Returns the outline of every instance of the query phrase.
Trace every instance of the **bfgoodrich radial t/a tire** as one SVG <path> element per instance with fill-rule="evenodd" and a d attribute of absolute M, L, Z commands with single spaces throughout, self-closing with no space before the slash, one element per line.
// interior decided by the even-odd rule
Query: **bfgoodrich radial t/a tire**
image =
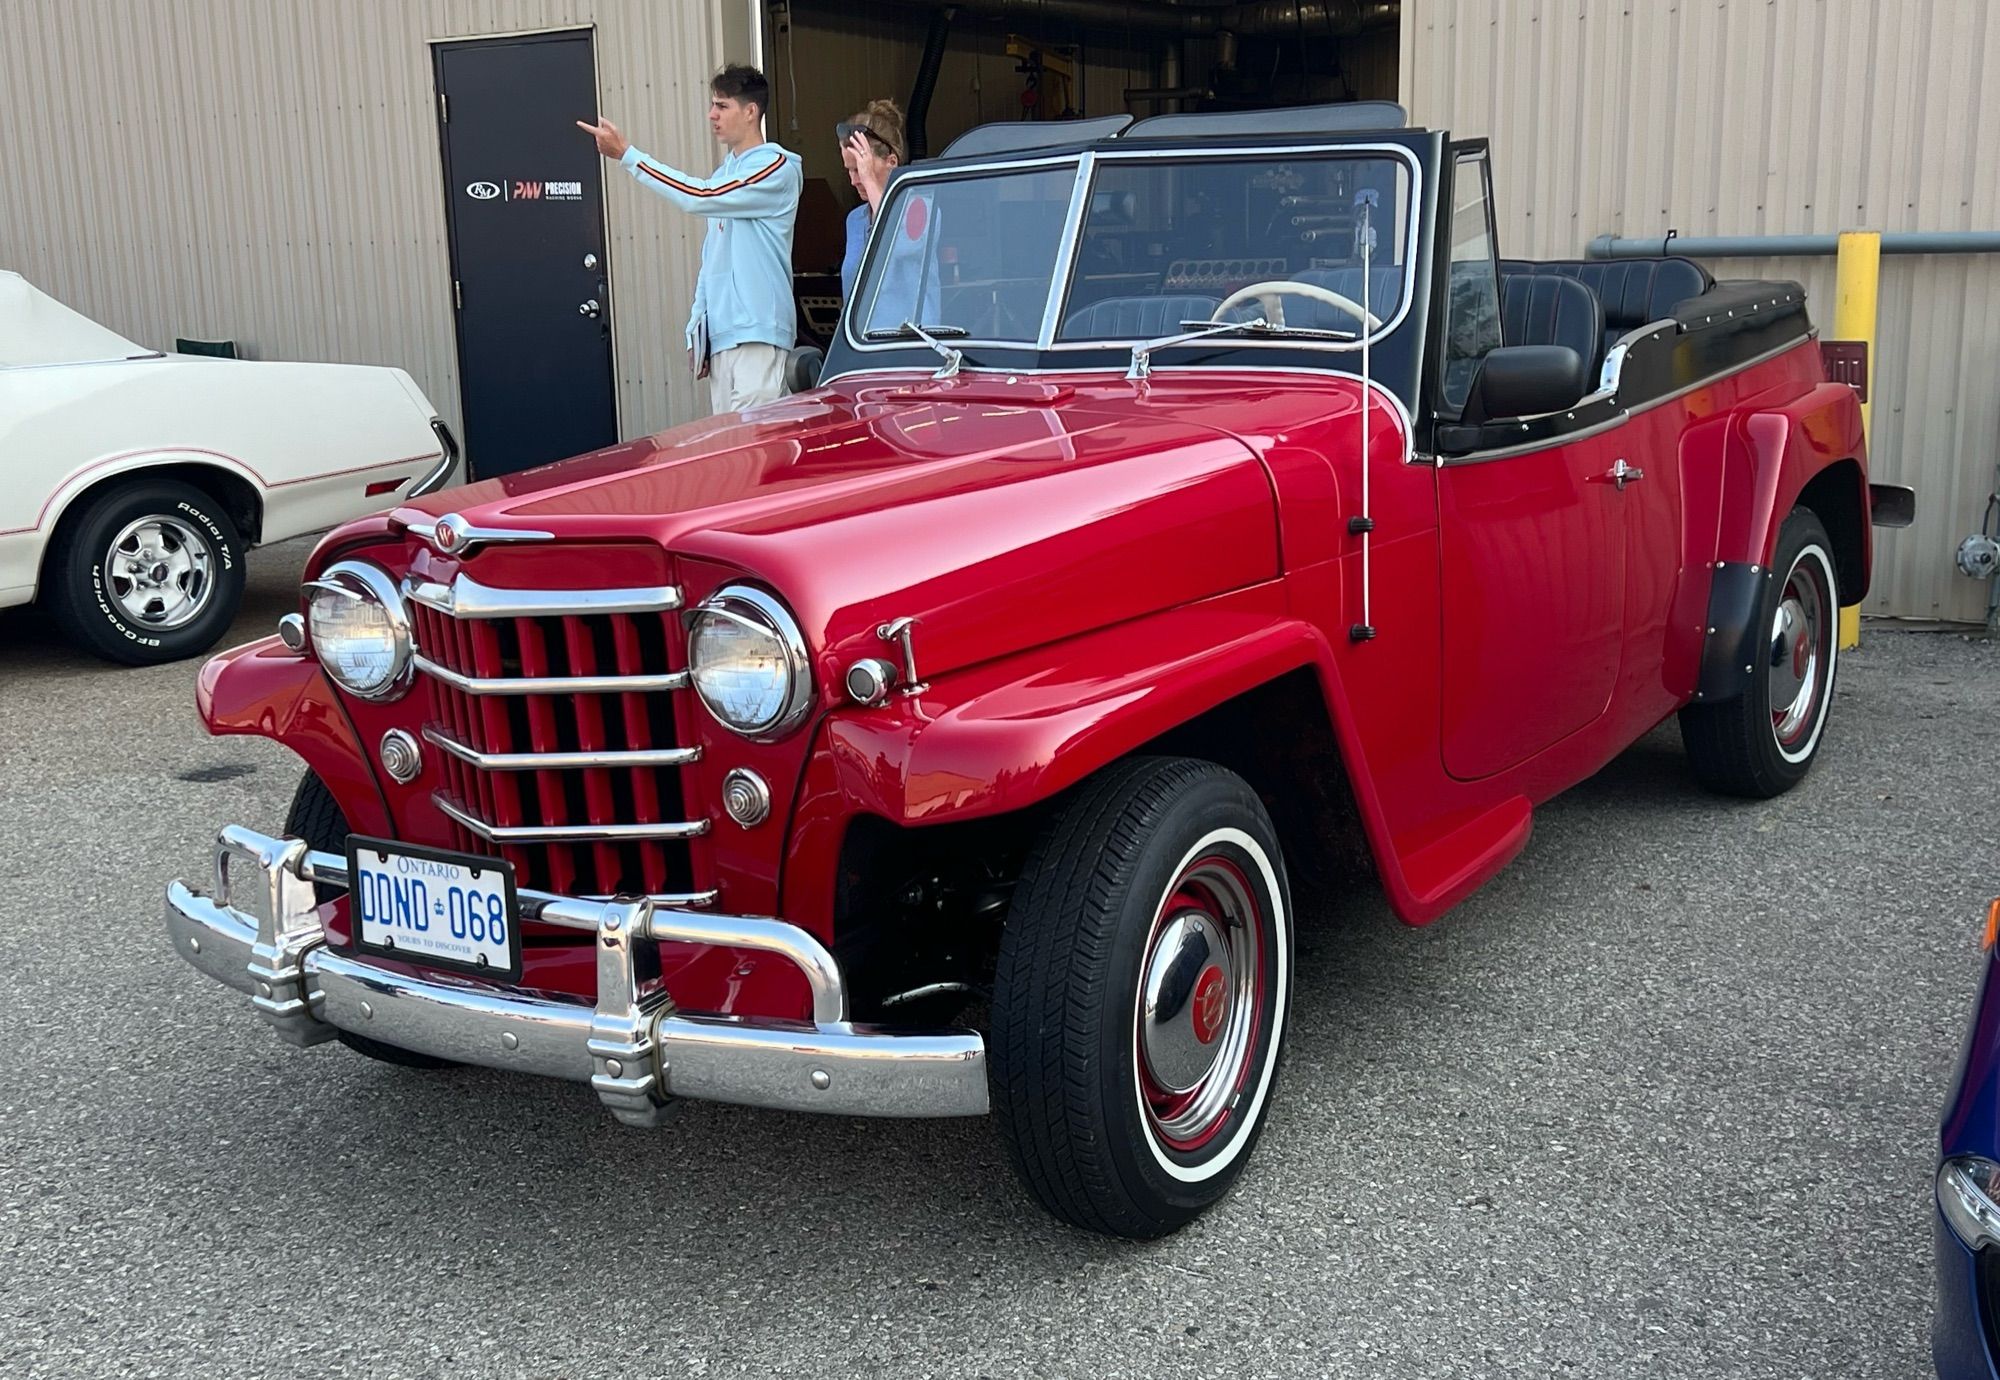
<path fill-rule="evenodd" d="M 1782 528 L 1758 616 L 1757 657 L 1746 692 L 1731 701 L 1687 706 L 1680 714 L 1681 735 L 1697 778 L 1711 791 L 1752 798 L 1772 798 L 1789 790 L 1805 776 L 1817 753 L 1831 706 L 1838 651 L 1838 581 L 1831 540 L 1817 515 L 1802 506 L 1790 512 Z"/>
<path fill-rule="evenodd" d="M 1051 1213 L 1077 1227 L 1129 1238 L 1159 1237 L 1185 1224 L 1222 1197 L 1240 1172 L 1265 1123 L 1289 1009 L 1293 946 L 1289 895 L 1276 833 L 1258 798 L 1243 780 L 1216 764 L 1188 759 L 1140 758 L 1116 764 L 1079 788 L 1046 828 L 1031 853 L 1006 921 L 996 977 L 989 1059 L 997 1119 L 1021 1180 Z"/>
<path fill-rule="evenodd" d="M 191 657 L 211 648 L 227 630 L 239 606 L 245 578 L 243 542 L 231 517 L 209 495 L 181 482 L 141 475 L 92 496 L 79 512 L 66 515 L 44 568 L 44 600 L 69 637 L 81 647 L 107 659 L 130 665 L 150 665 Z"/>

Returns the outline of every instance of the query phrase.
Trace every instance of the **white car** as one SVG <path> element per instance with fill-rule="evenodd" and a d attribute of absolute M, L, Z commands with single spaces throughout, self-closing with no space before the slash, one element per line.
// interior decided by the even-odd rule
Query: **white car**
<path fill-rule="evenodd" d="M 41 600 L 78 644 L 116 662 L 147 664 L 193 656 L 211 647 L 230 625 L 241 597 L 246 548 L 321 529 L 445 487 L 457 477 L 458 445 L 407 373 L 391 367 L 235 360 L 149 351 L 55 301 L 12 272 L 0 271 L 0 608 Z"/>

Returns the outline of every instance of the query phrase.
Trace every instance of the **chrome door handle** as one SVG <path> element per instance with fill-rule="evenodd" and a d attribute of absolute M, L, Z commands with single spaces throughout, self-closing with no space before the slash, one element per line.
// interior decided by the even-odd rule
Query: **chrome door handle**
<path fill-rule="evenodd" d="M 1624 458 L 1619 458 L 1605 477 L 1615 484 L 1621 492 L 1629 482 L 1637 481 L 1644 478 L 1644 472 L 1641 468 L 1630 466 Z"/>
<path fill-rule="evenodd" d="M 579 315 L 594 319 L 599 317 L 601 310 L 599 302 L 594 298 L 581 303 L 578 307 Z"/>

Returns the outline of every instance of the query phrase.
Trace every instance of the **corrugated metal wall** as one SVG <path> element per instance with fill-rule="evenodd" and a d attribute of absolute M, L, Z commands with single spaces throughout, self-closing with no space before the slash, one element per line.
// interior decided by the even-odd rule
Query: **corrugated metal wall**
<path fill-rule="evenodd" d="M 594 24 L 602 108 L 651 153 L 692 168 L 711 168 L 717 155 L 702 118 L 709 74 L 725 57 L 751 57 L 755 0 L 572 0 L 153 0 L 9 0 L 0 7 L 0 264 L 145 345 L 171 349 L 175 337 L 235 339 L 253 357 L 385 363 L 405 367 L 455 425 L 459 402 L 430 42 L 445 39 Z M 622 432 L 638 435 L 699 413 L 679 343 L 705 223 L 674 212 L 616 174 L 606 186 Z"/>
<path fill-rule="evenodd" d="M 1593 235 L 1806 233 L 2000 228 L 2000 14 L 1985 0 L 1404 0 L 1401 92 L 1413 122 L 1492 140 L 1502 251 L 1529 257 L 1580 256 Z M 1978 522 L 2000 452 L 2000 256 L 1884 258 L 1873 416 L 1874 476 L 1918 487 L 1919 522 L 1907 531 L 1877 530 L 1878 575 L 1865 612 L 1975 622 L 1984 618 L 1987 589 L 1955 572 L 1954 547 Z M 1828 259 L 1709 261 L 1719 276 L 1796 278 L 1807 286 L 1816 323 L 1831 332 L 1835 265 Z"/>

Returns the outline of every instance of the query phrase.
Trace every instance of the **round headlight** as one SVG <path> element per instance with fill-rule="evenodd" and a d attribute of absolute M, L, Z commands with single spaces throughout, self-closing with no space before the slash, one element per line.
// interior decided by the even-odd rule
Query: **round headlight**
<path fill-rule="evenodd" d="M 307 624 L 311 646 L 326 671 L 342 688 L 368 699 L 390 699 L 407 691 L 412 647 L 408 617 L 395 582 L 382 568 L 359 561 L 343 561 L 330 566 L 318 579 L 307 583 Z"/>
<path fill-rule="evenodd" d="M 696 608 L 690 632 L 689 659 L 691 679 L 703 704 L 722 725 L 748 737 L 766 739 L 782 735 L 803 721 L 811 705 L 811 675 L 803 638 L 793 618 L 773 596 L 755 587 L 737 585 L 724 588 Z"/>

